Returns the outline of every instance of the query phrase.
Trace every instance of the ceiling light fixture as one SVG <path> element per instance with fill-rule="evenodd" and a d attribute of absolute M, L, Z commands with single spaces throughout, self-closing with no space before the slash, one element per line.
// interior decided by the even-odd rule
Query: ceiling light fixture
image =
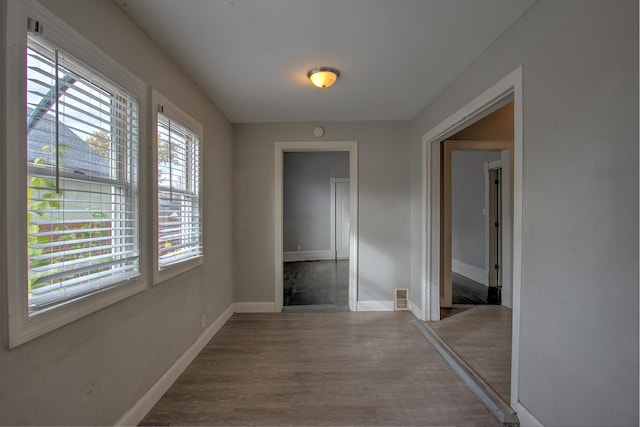
<path fill-rule="evenodd" d="M 320 88 L 326 88 L 334 84 L 340 74 L 339 70 L 331 67 L 322 66 L 316 67 L 308 71 L 307 75 L 311 82 L 316 86 Z"/>

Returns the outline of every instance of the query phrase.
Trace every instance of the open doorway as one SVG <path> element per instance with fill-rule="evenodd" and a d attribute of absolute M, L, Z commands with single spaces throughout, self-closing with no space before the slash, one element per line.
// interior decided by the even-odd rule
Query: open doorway
<path fill-rule="evenodd" d="M 509 286 L 510 282 L 508 277 L 503 281 L 503 270 L 509 270 L 510 258 L 503 259 L 503 254 L 507 254 L 503 240 L 507 238 L 506 233 L 510 235 L 509 220 L 503 221 L 510 213 L 509 197 L 503 197 L 503 191 L 508 191 L 510 185 L 509 166 L 503 167 L 503 160 L 509 162 L 510 150 L 461 150 L 454 149 L 451 154 L 451 235 L 442 240 L 451 239 L 451 305 L 471 305 L 502 304 L 502 290 L 504 285 Z M 448 140 L 445 144 L 459 145 L 459 142 Z M 503 171 L 506 178 L 503 183 Z"/>
<path fill-rule="evenodd" d="M 513 198 L 510 191 L 513 187 L 514 121 L 514 103 L 511 101 L 440 142 L 440 293 L 440 322 L 431 325 L 431 330 L 454 350 L 461 360 L 470 367 L 486 387 L 485 391 L 494 396 L 508 408 L 511 396 L 512 312 L 511 308 L 512 232 Z M 458 339 L 461 333 L 466 338 Z"/>
<path fill-rule="evenodd" d="M 423 137 L 423 211 L 422 250 L 423 256 L 421 268 L 422 294 L 420 318 L 434 325 L 448 323 L 449 318 L 439 323 L 440 318 L 442 264 L 443 253 L 441 245 L 441 198 L 442 142 L 507 104 L 513 101 L 513 140 L 512 163 L 513 185 L 510 192 L 513 209 L 510 227 L 512 231 L 511 246 L 509 251 L 512 269 L 510 273 L 503 272 L 503 280 L 506 275 L 511 278 L 512 294 L 509 298 L 513 310 L 500 306 L 485 306 L 511 311 L 507 324 L 509 328 L 507 339 L 511 347 L 508 364 L 506 378 L 510 384 L 506 386 L 506 392 L 501 394 L 517 412 L 520 408 L 518 391 L 519 387 L 520 333 L 520 298 L 522 283 L 522 208 L 523 124 L 522 120 L 523 100 L 522 67 L 519 67 L 426 133 Z M 469 336 L 469 331 L 463 326 L 462 336 Z M 495 336 L 495 330 L 488 328 L 488 336 Z M 478 326 L 478 322 L 473 321 L 466 324 Z M 465 316 L 470 310 L 461 314 L 462 318 L 470 316 Z"/>
<path fill-rule="evenodd" d="M 356 311 L 358 275 L 358 183 L 358 154 L 356 141 L 337 141 L 316 140 L 312 141 L 290 141 L 274 143 L 274 253 L 275 273 L 274 277 L 275 293 L 275 312 L 282 311 L 284 306 L 284 262 L 285 258 L 284 239 L 284 159 L 286 153 L 344 152 L 348 154 L 348 243 L 348 306 L 351 311 Z M 304 252 L 304 244 L 294 243 L 293 250 L 287 252 Z M 320 250 L 320 255 L 327 252 Z M 328 229 L 325 234 L 330 234 Z M 296 250 L 301 246 L 300 251 Z"/>
<path fill-rule="evenodd" d="M 510 241 L 512 208 L 510 195 L 513 145 L 513 141 L 467 140 L 447 140 L 442 143 L 441 212 L 441 257 L 440 298 L 441 316 L 452 313 L 451 309 L 455 305 L 495 304 L 510 307 L 511 284 L 510 275 L 502 273 L 511 271 Z M 508 105 L 485 119 L 490 123 L 496 119 L 512 121 L 512 110 Z M 503 288 L 505 296 L 503 301 Z"/>
<path fill-rule="evenodd" d="M 348 311 L 350 228 L 350 194 L 349 151 L 307 151 L 303 152 L 284 152 L 283 157 L 283 305 L 287 311 L 328 310 Z"/>

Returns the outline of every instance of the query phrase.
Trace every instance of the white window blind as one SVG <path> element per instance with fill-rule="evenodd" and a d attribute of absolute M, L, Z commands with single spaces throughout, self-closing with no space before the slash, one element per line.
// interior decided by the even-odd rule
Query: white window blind
<path fill-rule="evenodd" d="M 29 314 L 34 315 L 67 302 L 119 285 L 139 274 L 139 252 L 137 191 L 138 161 L 138 105 L 135 97 L 39 37 L 30 35 L 27 44 L 27 202 L 28 291 Z"/>
<path fill-rule="evenodd" d="M 158 252 L 157 267 L 161 270 L 171 265 L 202 256 L 202 231 L 200 193 L 200 138 L 199 134 L 161 112 L 157 116 L 157 160 L 158 216 L 157 220 L 158 240 Z"/>

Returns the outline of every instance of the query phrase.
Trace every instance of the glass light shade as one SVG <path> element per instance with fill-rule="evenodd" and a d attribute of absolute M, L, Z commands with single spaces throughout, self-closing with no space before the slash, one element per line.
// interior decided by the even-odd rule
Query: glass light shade
<path fill-rule="evenodd" d="M 328 67 L 318 67 L 308 71 L 308 77 L 314 85 L 320 88 L 324 88 L 329 87 L 334 84 L 340 74 L 338 70 Z"/>

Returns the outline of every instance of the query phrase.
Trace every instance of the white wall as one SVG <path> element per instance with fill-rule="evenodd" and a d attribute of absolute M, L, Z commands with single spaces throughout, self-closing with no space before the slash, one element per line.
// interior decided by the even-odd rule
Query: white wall
<path fill-rule="evenodd" d="M 349 152 L 285 152 L 283 162 L 283 248 L 285 252 L 297 251 L 300 245 L 302 251 L 327 251 L 331 250 L 330 241 L 330 233 L 334 232 L 331 228 L 330 207 L 331 197 L 330 178 L 349 178 Z"/>
<path fill-rule="evenodd" d="M 485 179 L 484 163 L 498 160 L 502 157 L 499 151 L 453 150 L 452 156 L 452 260 L 486 271 L 486 264 L 487 254 L 486 246 L 488 237 L 486 231 L 486 216 L 483 210 L 488 214 L 489 210 L 485 203 L 486 177 Z M 482 283 L 486 284 L 486 276 Z"/>
<path fill-rule="evenodd" d="M 41 3 L 121 64 L 171 100 L 204 126 L 203 166 L 204 210 L 204 264 L 200 267 L 13 349 L 0 348 L 0 424 L 19 425 L 112 425 L 127 411 L 196 340 L 202 332 L 201 315 L 206 314 L 209 325 L 232 303 L 231 197 L 232 127 L 216 108 L 131 20 L 112 0 L 81 1 L 67 0 L 48 0 Z M 5 342 L 4 328 L 0 328 L 0 341 Z M 5 316 L 3 303 L 0 307 L 0 315 Z M 142 225 L 150 226 L 143 218 Z"/>
<path fill-rule="evenodd" d="M 325 130 L 324 140 L 358 141 L 359 197 L 359 301 L 393 301 L 393 289 L 409 283 L 409 221 L 408 122 L 393 121 L 389 122 L 337 122 L 321 123 Z M 314 139 L 312 131 L 316 123 L 283 123 L 279 124 L 246 124 L 234 125 L 234 256 L 234 285 L 236 302 L 274 302 L 274 207 L 273 203 L 274 141 L 301 141 Z"/>
<path fill-rule="evenodd" d="M 519 397 L 521 403 L 545 425 L 638 425 L 638 10 L 638 1 L 537 1 L 527 13 L 462 73 L 411 122 L 412 190 L 412 254 L 412 290 L 419 287 L 420 268 L 421 136 L 522 64 L 523 73 L 523 124 L 524 130 L 522 276 Z"/>

